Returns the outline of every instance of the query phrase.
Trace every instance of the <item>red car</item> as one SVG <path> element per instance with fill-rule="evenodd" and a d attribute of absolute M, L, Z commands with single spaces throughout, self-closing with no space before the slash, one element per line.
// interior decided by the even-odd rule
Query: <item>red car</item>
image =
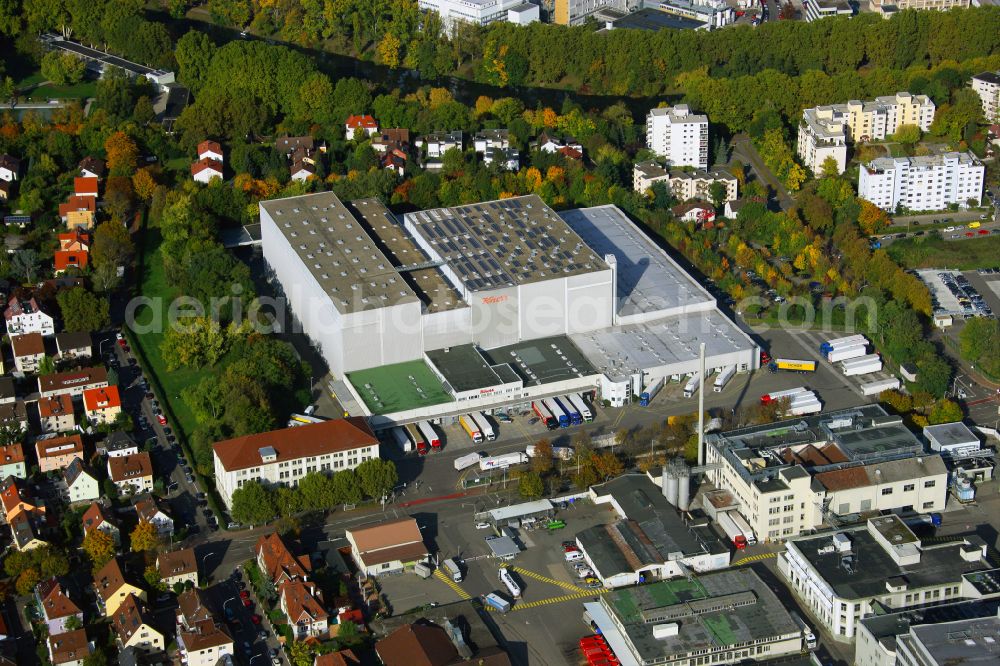
<path fill-rule="evenodd" d="M 249 608 L 252 606 L 253 602 L 248 598 L 242 598 L 242 603 L 244 607 Z"/>
<path fill-rule="evenodd" d="M 971 232 L 966 232 L 965 235 L 967 237 L 973 237 L 976 235 L 975 233 L 970 231 Z"/>
<path fill-rule="evenodd" d="M 120 333 L 116 333 L 116 340 L 120 347 L 126 347 L 127 343 L 125 339 L 121 333 L 119 332 Z"/>
<path fill-rule="evenodd" d="M 160 414 L 156 415 L 157 422 L 162 426 L 166 426 L 167 424 L 167 420 L 163 414 Z"/>
<path fill-rule="evenodd" d="M 258 626 L 261 622 L 261 616 L 257 614 L 253 614 L 250 619 L 253 624 Z"/>
<path fill-rule="evenodd" d="M 976 232 L 980 235 L 987 235 L 991 232 L 989 230 L 985 229 L 981 229 Z"/>
<path fill-rule="evenodd" d="M 569 546 L 564 546 L 564 552 L 567 553 L 578 551 L 578 548 L 574 545 L 567 545 Z"/>
<path fill-rule="evenodd" d="M 245 600 L 250 598 L 250 594 L 249 591 L 245 590 L 241 590 L 239 595 L 241 599 Z"/>

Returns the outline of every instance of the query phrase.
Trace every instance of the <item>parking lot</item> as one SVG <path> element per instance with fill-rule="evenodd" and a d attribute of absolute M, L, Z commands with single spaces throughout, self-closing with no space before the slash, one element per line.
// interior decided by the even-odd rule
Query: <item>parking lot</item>
<path fill-rule="evenodd" d="M 966 317 L 977 316 L 993 316 L 993 310 L 979 291 L 966 275 L 959 271 L 927 269 L 917 271 L 917 274 L 930 290 L 935 313 Z"/>

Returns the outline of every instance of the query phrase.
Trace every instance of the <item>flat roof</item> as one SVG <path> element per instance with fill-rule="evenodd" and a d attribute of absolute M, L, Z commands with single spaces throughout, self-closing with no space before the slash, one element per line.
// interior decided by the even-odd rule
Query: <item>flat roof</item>
<path fill-rule="evenodd" d="M 916 609 L 906 609 L 882 615 L 870 615 L 860 620 L 876 640 L 884 644 L 887 643 L 893 651 L 896 637 L 909 631 L 911 626 L 926 624 L 936 624 L 986 617 L 996 617 L 1000 608 L 1000 599 L 985 599 L 987 600 L 966 601 L 923 607 Z"/>
<path fill-rule="evenodd" d="M 929 658 L 934 664 L 995 664 L 1000 662 L 1000 617 L 989 617 L 961 620 L 939 624 L 924 624 L 910 628 L 910 635 L 901 637 L 901 641 L 919 644 L 920 648 L 917 653 Z"/>
<path fill-rule="evenodd" d="M 508 364 L 521 376 L 525 386 L 533 386 L 596 375 L 597 371 L 587 358 L 568 337 L 562 335 L 523 342 L 483 351 L 485 356 L 493 365 Z"/>
<path fill-rule="evenodd" d="M 925 426 L 923 430 L 925 436 L 932 438 L 941 446 L 946 447 L 973 444 L 981 444 L 980 440 L 963 422 L 954 422 L 942 424 Z"/>
<path fill-rule="evenodd" d="M 490 510 L 487 512 L 493 521 L 498 522 L 523 517 L 528 517 L 551 511 L 554 507 L 549 499 L 542 499 L 535 501 L 517 504 Z"/>
<path fill-rule="evenodd" d="M 707 309 L 715 304 L 715 299 L 672 259 L 633 224 L 617 206 L 606 205 L 565 211 L 560 214 L 569 226 L 599 255 L 614 254 L 617 262 L 617 312 L 622 316 L 683 308 Z"/>
<path fill-rule="evenodd" d="M 417 295 L 396 271 L 393 264 L 355 216 L 332 191 L 260 202 L 261 211 L 266 212 L 305 267 L 341 313 L 358 312 L 418 301 Z"/>
<path fill-rule="evenodd" d="M 448 394 L 443 385 L 423 359 L 356 371 L 346 374 L 348 379 L 371 412 L 375 414 L 393 413 L 452 401 L 452 397 Z"/>
<path fill-rule="evenodd" d="M 667 317 L 648 322 L 615 327 L 571 335 L 571 339 L 597 368 L 611 379 L 623 380 L 638 370 L 696 361 L 699 353 L 699 343 L 706 343 L 706 358 L 752 349 L 755 344 L 727 317 L 715 308 L 705 311 Z"/>
<path fill-rule="evenodd" d="M 646 8 L 629 14 L 613 23 L 615 28 L 625 28 L 655 31 L 663 29 L 697 29 L 706 27 L 705 22 L 685 18 L 669 14 L 658 9 Z"/>
<path fill-rule="evenodd" d="M 520 552 L 520 548 L 516 544 L 513 539 L 508 536 L 504 535 L 500 536 L 487 537 L 485 540 L 492 552 L 494 556 L 503 559 L 507 559 L 516 555 Z"/>
<path fill-rule="evenodd" d="M 426 356 L 455 392 L 462 392 L 521 381 L 520 376 L 507 364 L 491 365 L 474 345 L 468 344 L 425 352 Z"/>
<path fill-rule="evenodd" d="M 765 582 L 750 567 L 710 573 L 690 578 L 681 578 L 609 591 L 601 597 L 601 605 L 615 615 L 626 637 L 642 660 L 648 661 L 699 651 L 714 652 L 764 639 L 798 634 L 801 630 Z M 654 639 L 654 627 L 669 622 L 678 624 L 678 634 Z"/>
<path fill-rule="evenodd" d="M 604 262 L 536 194 L 494 201 L 408 213 L 403 217 L 407 228 L 421 237 L 417 241 L 435 259 L 443 261 L 467 290 L 472 292 L 529 283 L 608 269 Z"/>
<path fill-rule="evenodd" d="M 387 207 L 375 198 L 350 201 L 347 206 L 352 211 L 396 268 L 418 266 L 428 264 L 431 260 L 420 248 L 414 239 Z M 401 276 L 414 291 L 430 312 L 467 307 L 460 294 L 450 285 L 445 277 L 437 267 L 429 267 L 415 270 L 409 269 L 401 272 Z"/>

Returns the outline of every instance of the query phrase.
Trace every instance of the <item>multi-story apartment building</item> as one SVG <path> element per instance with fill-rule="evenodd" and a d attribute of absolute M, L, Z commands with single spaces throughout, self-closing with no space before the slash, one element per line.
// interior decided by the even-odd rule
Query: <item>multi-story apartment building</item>
<path fill-rule="evenodd" d="M 878 12 L 887 18 L 900 11 L 909 9 L 918 10 L 933 10 L 946 11 L 955 8 L 965 8 L 970 6 L 972 0 L 875 0 L 872 4 L 872 11 Z"/>
<path fill-rule="evenodd" d="M 452 31 L 456 23 L 463 22 L 479 25 L 487 25 L 496 21 L 504 21 L 508 19 L 508 12 L 524 3 L 524 0 L 419 0 L 418 5 L 420 9 L 438 12 L 446 30 Z"/>
<path fill-rule="evenodd" d="M 904 509 L 926 512 L 941 511 L 946 504 L 948 471 L 940 455 L 925 450 L 925 446 L 909 431 L 898 417 L 890 416 L 876 404 L 856 408 L 709 435 L 706 439 L 706 462 L 719 465 L 707 474 L 717 488 L 729 491 L 739 503 L 739 510 L 760 540 L 774 541 L 786 539 L 871 511 Z"/>
<path fill-rule="evenodd" d="M 1000 595 L 1000 570 L 991 569 L 986 559 L 987 544 L 976 535 L 944 543 L 928 543 L 920 540 L 897 515 L 888 515 L 870 519 L 866 524 L 839 531 L 801 537 L 787 542 L 785 551 L 778 554 L 777 568 L 798 598 L 829 633 L 842 638 L 854 638 L 862 617 L 874 613 Z"/>
<path fill-rule="evenodd" d="M 219 442 L 213 445 L 214 466 L 217 489 L 227 506 L 231 506 L 233 492 L 250 481 L 258 481 L 266 485 L 296 486 L 302 477 L 313 471 L 330 473 L 344 469 L 352 469 L 367 460 L 379 457 L 379 442 L 364 418 L 347 418 L 273 431 Z"/>
<path fill-rule="evenodd" d="M 708 169 L 708 120 L 706 115 L 692 114 L 687 104 L 678 106 L 651 109 L 647 117 L 647 145 L 657 155 L 666 159 L 670 166 L 689 166 L 701 169 Z"/>
<path fill-rule="evenodd" d="M 738 197 L 738 180 L 729 172 L 722 169 L 716 169 L 709 171 L 698 170 L 693 172 L 676 170 L 671 172 L 651 160 L 634 165 L 633 176 L 634 191 L 645 193 L 655 182 L 664 181 L 675 199 L 682 202 L 694 199 L 712 200 L 711 191 L 713 183 L 721 183 L 726 190 L 722 203 L 734 200 Z"/>
<path fill-rule="evenodd" d="M 820 173 L 827 158 L 832 157 L 837 165 L 838 173 L 842 173 L 846 167 L 847 142 L 882 140 L 894 133 L 903 125 L 915 125 L 925 132 L 929 130 L 934 118 L 935 104 L 925 95 L 913 95 L 907 92 L 899 92 L 892 96 L 883 96 L 867 102 L 853 100 L 843 104 L 826 105 L 803 110 L 803 117 L 799 127 L 797 153 L 803 163 L 815 173 Z"/>
<path fill-rule="evenodd" d="M 603 9 L 614 9 L 628 12 L 637 8 L 642 4 L 640 0 L 554 0 L 554 9 L 552 17 L 552 22 L 562 25 L 580 25 L 590 16 Z"/>
<path fill-rule="evenodd" d="M 982 196 L 985 172 L 985 166 L 970 152 L 950 152 L 938 155 L 891 158 L 887 157 L 875 159 L 859 170 L 858 196 L 888 211 L 894 211 L 900 206 L 912 211 L 925 211 L 942 210 L 954 204 L 962 208 L 980 205 Z"/>
<path fill-rule="evenodd" d="M 849 2 L 845 0 L 811 0 L 813 1 L 803 3 L 805 12 L 805 21 L 810 22 L 825 18 L 835 16 L 849 16 L 853 15 L 853 10 Z"/>
<path fill-rule="evenodd" d="M 1000 71 L 996 72 L 984 72 L 972 77 L 971 84 L 972 89 L 980 98 L 985 119 L 989 123 L 1000 122 Z"/>

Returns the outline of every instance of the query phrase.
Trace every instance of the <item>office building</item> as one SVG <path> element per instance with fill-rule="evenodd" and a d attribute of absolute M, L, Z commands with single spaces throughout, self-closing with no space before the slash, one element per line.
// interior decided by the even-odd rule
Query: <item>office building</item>
<path fill-rule="evenodd" d="M 708 168 L 708 118 L 704 115 L 693 114 L 687 105 L 651 109 L 647 117 L 646 133 L 647 145 L 655 154 L 665 159 L 671 167 L 688 166 L 704 170 Z"/>
<path fill-rule="evenodd" d="M 760 540 L 775 541 L 794 537 L 821 527 L 856 522 L 860 515 L 871 512 L 901 510 L 923 512 L 942 511 L 946 503 L 948 471 L 940 455 L 929 451 L 895 416 L 889 416 L 879 405 L 866 406 L 707 435 L 706 440 L 706 462 L 720 465 L 707 473 L 716 488 L 728 490 L 739 503 L 739 510 Z"/>
<path fill-rule="evenodd" d="M 589 17 L 605 9 L 612 9 L 626 12 L 636 9 L 642 4 L 640 0 L 554 0 L 554 9 L 551 22 L 562 25 L 580 25 Z"/>
<path fill-rule="evenodd" d="M 435 11 L 440 15 L 443 25 L 448 32 L 453 31 L 456 23 L 463 22 L 484 26 L 497 21 L 506 21 L 510 10 L 520 7 L 526 0 L 419 0 L 418 5 L 421 10 Z M 520 13 L 516 10 L 515 17 L 520 17 Z"/>
<path fill-rule="evenodd" d="M 215 443 L 213 452 L 216 487 L 226 505 L 231 506 L 233 492 L 251 480 L 271 486 L 280 485 L 295 487 L 303 476 L 316 471 L 329 474 L 345 469 L 353 469 L 366 460 L 379 458 L 379 443 L 363 418 L 349 418 L 328 421 L 240 437 Z"/>
<path fill-rule="evenodd" d="M 987 123 L 993 123 L 1000 122 L 1000 72 L 984 72 L 972 77 L 971 84 L 972 89 L 980 98 L 983 110 L 984 117 Z"/>
<path fill-rule="evenodd" d="M 971 0 L 874 0 L 872 3 L 872 11 L 881 13 L 884 17 L 889 18 L 900 11 L 909 9 L 918 10 L 931 10 L 946 11 L 955 8 L 965 8 L 970 6 Z"/>
<path fill-rule="evenodd" d="M 643 7 L 654 9 L 680 19 L 697 22 L 710 30 L 721 28 L 734 22 L 736 17 L 734 9 L 724 0 L 644 0 Z"/>
<path fill-rule="evenodd" d="M 585 618 L 595 623 L 622 666 L 644 666 L 658 664 L 677 664 L 724 665 L 763 661 L 798 654 L 803 650 L 803 633 L 768 585 L 751 568 L 742 568 L 609 591 L 596 601 L 585 603 Z"/>
<path fill-rule="evenodd" d="M 973 534 L 961 540 L 936 543 L 923 543 L 898 516 L 891 514 L 871 519 L 865 524 L 841 530 L 790 539 L 777 559 L 778 570 L 798 597 L 827 631 L 838 637 L 853 638 L 863 616 L 968 599 L 978 599 L 996 596 L 1000 570 L 991 569 L 986 559 L 987 546 L 983 540 Z"/>
<path fill-rule="evenodd" d="M 945 154 L 911 157 L 877 158 L 859 170 L 858 196 L 886 210 L 892 212 L 901 207 L 913 212 L 942 210 L 954 205 L 962 208 L 979 206 L 982 198 L 985 170 L 984 165 L 970 152 L 950 152 Z"/>
<path fill-rule="evenodd" d="M 853 16 L 853 10 L 849 2 L 845 0 L 808 0 L 803 3 L 805 12 L 805 21 L 810 22 L 824 18 L 836 16 Z"/>

